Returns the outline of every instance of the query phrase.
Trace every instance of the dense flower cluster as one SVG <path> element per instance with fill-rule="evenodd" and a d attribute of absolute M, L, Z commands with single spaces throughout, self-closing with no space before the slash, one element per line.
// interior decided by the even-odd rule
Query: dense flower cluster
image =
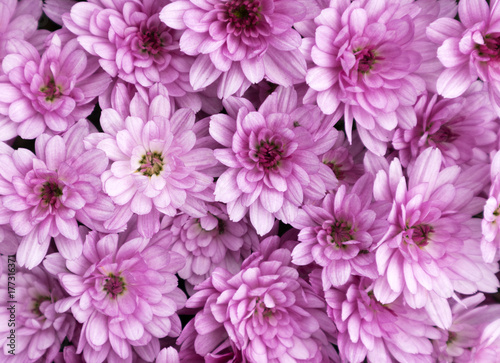
<path fill-rule="evenodd" d="M 168 363 L 237 362 L 260 363 L 386 362 L 497 363 L 500 349 L 500 0 L 0 0 L 0 362 L 155 362 Z"/>

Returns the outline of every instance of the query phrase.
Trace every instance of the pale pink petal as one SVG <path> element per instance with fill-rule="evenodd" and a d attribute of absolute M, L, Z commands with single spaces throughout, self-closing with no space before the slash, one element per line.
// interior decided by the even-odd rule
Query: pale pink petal
<path fill-rule="evenodd" d="M 461 22 L 467 27 L 471 27 L 477 23 L 484 21 L 488 19 L 490 11 L 487 2 L 484 0 L 463 0 L 459 2 L 458 11 Z"/>
<path fill-rule="evenodd" d="M 220 76 L 222 72 L 215 67 L 211 60 L 209 56 L 202 55 L 197 57 L 197 58 L 190 70 L 190 82 L 194 90 L 198 90 L 207 86 L 211 84 Z"/>
<path fill-rule="evenodd" d="M 446 98 L 455 98 L 463 94 L 467 89 L 472 84 L 473 80 L 470 75 L 468 66 L 464 67 L 460 67 L 445 69 L 441 74 L 438 79 L 437 84 L 437 90 L 439 94 Z"/>

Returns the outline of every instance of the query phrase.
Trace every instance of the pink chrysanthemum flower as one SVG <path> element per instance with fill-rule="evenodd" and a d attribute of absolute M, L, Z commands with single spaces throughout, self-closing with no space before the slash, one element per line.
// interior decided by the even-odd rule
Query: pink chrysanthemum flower
<path fill-rule="evenodd" d="M 194 286 L 208 278 L 216 267 L 222 267 L 234 275 L 240 271 L 242 261 L 258 248 L 259 240 L 255 230 L 245 218 L 238 222 L 229 221 L 225 205 L 221 203 L 207 204 L 207 215 L 199 218 L 194 218 L 184 214 L 175 217 L 162 228 L 169 230 L 173 239 L 172 250 L 186 257 L 186 264 L 183 269 L 178 272 L 179 276 Z"/>
<path fill-rule="evenodd" d="M 227 203 L 227 209 L 231 220 L 238 221 L 249 211 L 251 222 L 260 236 L 271 230 L 275 217 L 290 224 L 295 218 L 304 200 L 319 200 L 324 197 L 326 190 L 335 187 L 335 178 L 331 169 L 321 162 L 318 156 L 333 147 L 335 131 L 331 117 L 325 117 L 316 106 L 298 106 L 296 92 L 291 88 L 280 88 L 267 98 L 256 113 L 249 102 L 243 99 L 230 98 L 224 102 L 228 115 L 219 114 L 211 117 L 210 133 L 214 139 L 226 148 L 214 150 L 215 157 L 228 168 L 218 179 L 215 190 L 215 200 Z"/>
<path fill-rule="evenodd" d="M 486 169 L 482 167 L 472 168 L 463 173 L 457 165 L 442 169 L 442 153 L 437 149 L 427 148 L 416 160 L 408 174 L 408 185 L 404 176 L 398 159 L 393 160 L 388 171 L 378 171 L 374 187 L 374 198 L 392 204 L 392 208 L 388 216 L 389 228 L 378 244 L 376 252 L 376 260 L 380 276 L 374 284 L 374 292 L 377 299 L 385 304 L 393 301 L 402 294 L 409 306 L 415 309 L 424 307 L 436 325 L 441 328 L 446 329 L 450 327 L 452 321 L 451 311 L 447 299 L 453 296 L 455 290 L 452 282 L 454 273 L 459 273 L 464 279 L 474 281 L 477 277 L 476 269 L 468 262 L 467 251 L 464 247 L 466 239 L 479 237 L 479 219 L 472 219 L 473 215 L 479 213 L 484 202 L 482 198 L 474 197 L 484 186 Z"/>
<path fill-rule="evenodd" d="M 307 283 L 301 279 L 295 267 L 291 265 L 290 251 L 279 247 L 280 238 L 275 236 L 265 239 L 261 244 L 261 251 L 253 254 L 244 262 L 241 272 L 234 275 L 221 268 L 217 268 L 210 278 L 196 287 L 199 291 L 188 300 L 186 306 L 192 308 L 204 308 L 194 317 L 194 325 L 197 334 L 194 344 L 197 354 L 204 356 L 210 353 L 229 337 L 236 349 L 240 351 L 244 361 L 257 362 L 316 362 L 337 361 L 338 357 L 331 344 L 335 328 L 324 312 L 324 301 L 315 294 Z"/>
<path fill-rule="evenodd" d="M 497 304 L 477 306 L 485 300 L 484 294 L 479 294 L 465 298 L 452 306 L 453 322 L 450 328 L 442 334 L 440 339 L 433 341 L 434 349 L 434 356 L 436 361 L 454 363 L 468 363 L 472 362 L 472 350 L 479 345 L 481 334 L 488 323 L 500 317 L 500 305 Z"/>
<path fill-rule="evenodd" d="M 412 107 L 426 87 L 425 81 L 418 72 L 425 59 L 421 56 L 430 52 L 433 45 L 420 39 L 425 22 L 429 20 L 427 15 L 421 13 L 421 8 L 413 1 L 388 0 L 379 2 L 367 0 L 339 0 L 330 3 L 330 7 L 323 10 L 315 20 L 317 27 L 314 40 L 306 41 L 313 44 L 308 50 L 314 64 L 307 72 L 306 81 L 310 87 L 304 99 L 310 102 L 316 101 L 323 112 L 330 115 L 339 110 L 343 110 L 347 135 L 350 141 L 353 119 L 356 119 L 357 129 L 364 145 L 376 154 L 385 155 L 386 145 L 397 125 L 409 129 L 416 123 L 415 112 Z"/>
<path fill-rule="evenodd" d="M 487 97 L 487 92 L 483 90 L 483 85 L 478 81 L 461 97 L 454 99 L 444 99 L 434 94 L 426 94 L 421 96 L 415 106 L 417 118 L 417 125 L 410 129 L 398 128 L 393 137 L 393 147 L 399 151 L 399 158 L 402 165 L 406 166 L 428 147 L 438 148 L 442 153 L 444 166 L 461 165 L 470 161 L 473 157 L 473 149 L 477 147 L 489 151 L 486 147 L 491 146 L 497 139 L 496 133 L 498 128 L 497 117 Z"/>
<path fill-rule="evenodd" d="M 332 286 L 340 286 L 346 283 L 350 276 L 354 274 L 374 278 L 378 277 L 375 261 L 375 255 L 370 252 L 373 242 L 378 240 L 384 235 L 388 224 L 384 221 L 385 211 L 372 206 L 372 196 L 373 178 L 370 174 L 366 174 L 356 182 L 352 189 L 348 190 L 345 185 L 340 186 L 335 195 L 331 194 L 327 195 L 320 206 L 305 205 L 293 223 L 294 227 L 301 230 L 298 237 L 299 243 L 294 249 L 292 255 L 294 264 L 305 265 L 315 262 L 322 267 L 322 277 L 323 287 L 325 291 Z"/>
<path fill-rule="evenodd" d="M 206 209 L 203 201 L 213 201 L 213 192 L 211 188 L 214 179 L 202 171 L 216 164 L 212 149 L 196 147 L 196 136 L 193 130 L 195 123 L 195 116 L 192 110 L 182 109 L 172 113 L 168 99 L 160 95 L 151 100 L 149 106 L 137 93 L 130 105 L 130 115 L 124 119 L 113 109 L 104 109 L 101 116 L 101 125 L 106 134 L 91 136 L 98 139 L 97 148 L 105 151 L 112 162 L 110 169 L 102 174 L 103 189 L 118 206 L 116 214 L 105 226 L 123 226 L 134 213 L 139 215 L 138 228 L 143 235 L 150 237 L 160 229 L 160 212 L 173 217 L 178 209 L 194 217 L 204 217 Z"/>
<path fill-rule="evenodd" d="M 167 5 L 161 12 L 160 19 L 172 28 L 184 30 L 180 40 L 180 49 L 188 55 L 197 56 L 196 60 L 190 70 L 190 82 L 195 90 L 206 87 L 218 80 L 218 98 L 226 98 L 236 93 L 240 97 L 250 84 L 260 82 L 264 77 L 272 82 L 285 86 L 290 86 L 303 80 L 306 72 L 306 63 L 304 57 L 298 49 L 301 43 L 301 36 L 292 27 L 294 23 L 305 18 L 308 4 L 301 0 L 180 0 Z"/>
<path fill-rule="evenodd" d="M 1 263 L 5 265 L 5 270 L 0 277 L 0 292 L 2 299 L 0 305 L 0 343 L 2 348 L 0 352 L 0 361 L 5 362 L 21 362 L 25 363 L 44 362 L 52 362 L 58 353 L 66 336 L 71 341 L 76 324 L 76 320 L 69 314 L 55 312 L 55 303 L 66 297 L 58 282 L 41 267 L 36 267 L 30 271 L 17 267 L 11 268 L 6 256 L 1 256 Z"/>
<path fill-rule="evenodd" d="M 87 2 L 81 2 L 72 7 L 70 13 L 63 16 L 64 25 L 73 33 L 78 36 L 78 40 L 84 49 L 92 55 L 99 57 L 99 63 L 104 70 L 113 77 L 118 77 L 139 87 L 149 87 L 158 82 L 162 83 L 168 90 L 170 95 L 176 97 L 183 97 L 188 92 L 192 92 L 188 77 L 188 73 L 193 60 L 179 51 L 179 34 L 162 23 L 159 18 L 159 12 L 170 0 L 122 1 L 110 1 L 92 0 Z"/>
<path fill-rule="evenodd" d="M 489 196 L 484 207 L 482 225 L 482 229 L 481 250 L 484 261 L 490 263 L 498 260 L 497 252 L 500 248 L 500 219 L 498 218 L 500 215 L 500 152 L 496 152 L 492 160 L 490 177 L 491 181 Z"/>
<path fill-rule="evenodd" d="M 85 239 L 82 255 L 74 260 L 66 260 L 59 253 L 48 255 L 43 265 L 52 273 L 57 276 L 62 286 L 70 296 L 56 303 L 56 311 L 63 312 L 69 309 L 78 321 L 83 324 L 77 353 L 83 352 L 84 359 L 88 362 L 102 363 L 107 357 L 109 361 L 132 361 L 132 349 L 142 358 L 151 362 L 160 350 L 158 339 L 168 336 L 177 337 L 181 330 L 181 323 L 176 311 L 184 306 L 186 298 L 184 294 L 177 286 L 177 278 L 175 274 L 184 266 L 184 258 L 161 244 L 133 234 L 125 241 L 120 241 L 117 234 L 103 235 L 93 232 L 86 233 L 85 228 L 80 228 L 80 238 Z"/>
<path fill-rule="evenodd" d="M 110 77 L 101 71 L 96 72 L 97 64 L 86 57 L 85 53 L 80 47 L 75 39 L 69 40 L 66 44 L 62 44 L 59 36 L 55 33 L 50 40 L 50 44 L 41 57 L 36 49 L 26 41 L 16 40 L 9 40 L 7 47 L 8 54 L 2 62 L 2 68 L 7 77 L 0 79 L 0 113 L 6 115 L 17 124 L 17 134 L 26 139 L 33 139 L 42 134 L 46 128 L 57 134 L 65 131 L 80 119 L 89 115 L 95 106 L 91 102 L 108 87 Z"/>
<path fill-rule="evenodd" d="M 454 19 L 444 18 L 439 19 L 432 23 L 427 30 L 427 35 L 430 40 L 440 45 L 438 49 L 437 56 L 446 69 L 440 75 L 437 81 L 437 92 L 446 98 L 454 98 L 463 94 L 478 77 L 485 82 L 489 83 L 490 98 L 498 114 L 500 110 L 500 86 L 498 73 L 500 56 L 498 50 L 500 43 L 500 35 L 498 28 L 500 21 L 500 8 L 496 1 L 489 7 L 487 0 L 460 0 L 458 7 L 460 22 Z"/>
<path fill-rule="evenodd" d="M 10 223 L 15 233 L 23 237 L 17 253 L 17 258 L 20 265 L 30 269 L 39 264 L 47 252 L 51 238 L 62 235 L 69 240 L 61 244 L 56 240 L 57 248 L 65 258 L 74 259 L 81 253 L 82 245 L 76 241 L 78 234 L 77 220 L 92 228 L 100 229 L 103 221 L 111 217 L 114 209 L 112 201 L 101 190 L 100 174 L 108 167 L 107 156 L 100 150 L 84 150 L 83 139 L 89 133 L 87 121 L 83 120 L 74 126 L 63 136 L 49 136 L 45 134 L 38 137 L 35 144 L 36 155 L 26 149 L 19 149 L 7 154 L 0 154 L 0 186 L 1 184 L 0 197 L 4 208 L 9 209 Z"/>
<path fill-rule="evenodd" d="M 408 309 L 400 300 L 389 304 L 383 304 L 377 300 L 373 293 L 373 286 L 372 281 L 366 278 L 353 277 L 349 283 L 341 287 L 328 289 L 325 293 L 328 314 L 336 324 L 338 331 L 338 347 L 343 361 L 354 363 L 362 363 L 366 358 L 368 362 L 434 362 L 431 356 L 433 352 L 432 340 L 441 338 L 441 333 L 433 325 L 424 312 L 417 310 Z"/>

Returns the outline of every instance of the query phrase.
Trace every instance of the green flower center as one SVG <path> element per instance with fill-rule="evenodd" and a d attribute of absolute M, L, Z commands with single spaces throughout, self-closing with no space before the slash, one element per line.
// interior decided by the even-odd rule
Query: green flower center
<path fill-rule="evenodd" d="M 344 221 L 337 221 L 333 222 L 328 220 L 323 226 L 326 232 L 329 236 L 328 240 L 333 244 L 338 247 L 345 247 L 343 243 L 354 239 L 354 235 L 351 224 Z"/>
<path fill-rule="evenodd" d="M 142 158 L 140 161 L 141 166 L 136 170 L 146 176 L 151 177 L 154 175 L 159 175 L 163 169 L 164 161 L 163 157 L 161 153 L 148 151 Z"/>
<path fill-rule="evenodd" d="M 427 246 L 429 243 L 430 235 L 434 232 L 434 228 L 432 226 L 425 224 L 421 224 L 412 227 L 406 230 L 406 234 L 403 238 L 407 241 L 411 240 L 416 245 L 421 248 Z"/>
<path fill-rule="evenodd" d="M 50 102 L 54 102 L 54 100 L 58 99 L 62 94 L 62 88 L 60 85 L 56 85 L 55 81 L 53 77 L 52 76 L 45 86 L 40 87 L 40 92 L 42 92 L 45 96 L 45 101 Z"/>
<path fill-rule="evenodd" d="M 37 298 L 33 300 L 33 305 L 31 309 L 32 313 L 40 317 L 44 315 L 43 314 L 40 310 L 40 305 L 45 301 L 51 301 L 51 298 L 48 296 L 38 296 Z"/>
<path fill-rule="evenodd" d="M 273 169 L 279 166 L 280 161 L 284 152 L 283 143 L 279 140 L 272 141 L 270 140 L 262 141 L 256 145 L 254 156 L 254 160 L 264 169 Z"/>
<path fill-rule="evenodd" d="M 63 194 L 61 188 L 56 181 L 48 181 L 42 185 L 40 196 L 45 207 L 46 206 L 50 205 L 54 206 L 57 202 L 58 198 Z"/>
<path fill-rule="evenodd" d="M 159 53 L 164 47 L 164 43 L 161 37 L 161 34 L 157 31 L 146 30 L 146 31 L 139 33 L 140 42 L 141 50 L 144 53 L 152 54 L 154 55 Z"/>

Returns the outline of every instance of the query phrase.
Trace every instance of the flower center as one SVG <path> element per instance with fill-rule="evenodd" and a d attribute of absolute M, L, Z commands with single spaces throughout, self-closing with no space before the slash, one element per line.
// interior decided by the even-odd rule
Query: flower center
<path fill-rule="evenodd" d="M 441 143 L 450 142 L 454 141 L 458 136 L 447 126 L 446 125 L 442 125 L 433 135 L 430 135 L 430 138 L 437 143 Z"/>
<path fill-rule="evenodd" d="M 324 164 L 328 166 L 334 173 L 338 181 L 346 179 L 345 178 L 345 174 L 343 170 L 342 169 L 343 165 L 339 163 L 335 163 L 334 161 L 324 161 Z"/>
<path fill-rule="evenodd" d="M 155 55 L 159 53 L 163 49 L 164 43 L 161 37 L 161 34 L 157 31 L 145 30 L 139 33 L 139 45 L 141 49 L 141 52 Z"/>
<path fill-rule="evenodd" d="M 416 226 L 415 226 L 408 230 L 407 231 L 407 237 L 413 241 L 418 247 L 424 247 L 429 244 L 429 240 L 430 234 L 434 232 L 434 230 L 432 226 L 425 224 L 421 224 Z"/>
<path fill-rule="evenodd" d="M 273 141 L 265 140 L 267 141 L 262 141 L 256 146 L 256 150 L 254 155 L 255 161 L 257 161 L 260 166 L 265 169 L 270 169 L 274 168 L 278 166 L 283 154 L 284 150 L 283 145 L 281 141 Z"/>
<path fill-rule="evenodd" d="M 59 197 L 63 194 L 61 189 L 57 182 L 58 181 L 48 181 L 43 184 L 41 189 L 40 196 L 44 205 L 46 206 L 50 205 L 54 206 L 58 200 Z"/>
<path fill-rule="evenodd" d="M 329 241 L 334 244 L 338 247 L 343 247 L 342 243 L 353 240 L 352 229 L 349 223 L 342 221 L 336 221 L 332 223 L 332 222 L 325 226 L 326 233 L 330 236 Z"/>
<path fill-rule="evenodd" d="M 40 92 L 42 92 L 45 96 L 45 100 L 48 102 L 54 102 L 54 100 L 59 98 L 62 94 L 62 90 L 61 86 L 58 85 L 57 86 L 53 77 L 52 76 L 45 86 L 40 87 Z"/>
<path fill-rule="evenodd" d="M 103 288 L 103 290 L 110 294 L 113 299 L 115 299 L 117 295 L 121 294 L 126 290 L 125 285 L 124 279 L 120 276 L 115 276 L 114 274 L 110 273 L 106 279 L 104 280 L 105 282 Z"/>
<path fill-rule="evenodd" d="M 205 232 L 212 232 L 216 231 L 216 233 L 220 235 L 225 233 L 225 221 L 221 219 L 216 217 L 217 216 L 211 215 L 217 219 L 217 227 L 211 230 L 207 230 L 202 227 L 199 219 L 196 220 L 201 230 Z"/>
<path fill-rule="evenodd" d="M 233 24 L 237 28 L 249 28 L 255 26 L 259 22 L 260 18 L 260 11 L 261 9 L 259 0 L 230 0 L 226 5 L 228 17 L 228 21 Z"/>
<path fill-rule="evenodd" d="M 31 310 L 34 314 L 40 317 L 41 316 L 43 316 L 43 314 L 40 310 L 40 305 L 45 301 L 50 301 L 51 299 L 50 297 L 46 296 L 38 296 L 37 298 L 33 300 L 33 306 Z"/>
<path fill-rule="evenodd" d="M 449 345 L 453 343 L 457 338 L 457 334 L 456 332 L 448 331 L 448 340 L 446 342 L 447 345 Z"/>
<path fill-rule="evenodd" d="M 260 297 L 257 297 L 256 299 L 256 303 L 254 313 L 255 315 L 259 315 L 263 317 L 268 318 L 272 316 L 273 314 L 273 309 L 267 307 L 264 302 Z"/>
<path fill-rule="evenodd" d="M 151 177 L 154 175 L 159 175 L 163 169 L 163 158 L 161 153 L 148 151 L 142 158 L 140 161 L 141 166 L 136 170 L 146 176 Z"/>
<path fill-rule="evenodd" d="M 373 50 L 367 49 L 361 49 L 353 52 L 356 58 L 358 66 L 358 68 L 357 66 L 358 72 L 364 73 L 368 73 L 372 68 L 376 61 L 382 59 L 382 58 L 376 56 L 375 52 Z"/>
<path fill-rule="evenodd" d="M 476 48 L 478 51 L 479 56 L 486 57 L 496 60 L 500 60 L 500 33 L 487 34 L 484 38 L 483 36 L 484 44 L 476 44 Z"/>

